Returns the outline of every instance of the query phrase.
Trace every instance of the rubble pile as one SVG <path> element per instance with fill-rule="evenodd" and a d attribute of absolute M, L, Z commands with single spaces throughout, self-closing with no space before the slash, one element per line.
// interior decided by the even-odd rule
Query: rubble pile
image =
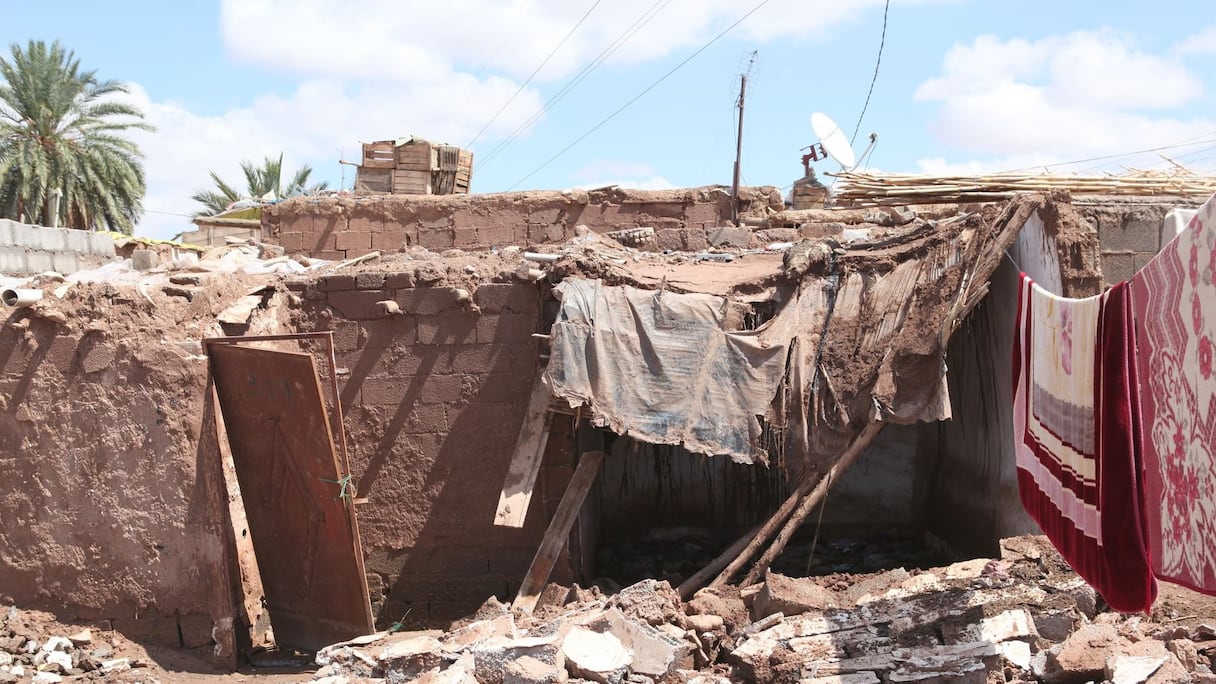
<path fill-rule="evenodd" d="M 1044 537 L 1020 537 L 1003 540 L 1001 559 L 977 559 L 916 573 L 899 569 L 874 574 L 792 578 L 771 572 L 757 586 L 704 589 L 684 603 L 665 581 L 645 580 L 607 598 L 598 592 L 549 586 L 535 614 L 517 613 L 492 598 L 477 614 L 445 631 L 383 632 L 328 647 L 317 655 L 317 680 L 335 684 L 358 681 L 539 683 L 546 682 L 810 682 L 814 684 L 1043 682 L 1055 684 L 1106 680 L 1123 683 L 1216 682 L 1216 628 L 1197 619 L 1212 619 L 1213 614 L 1150 618 L 1110 612 L 1096 593 L 1068 567 Z"/>
<path fill-rule="evenodd" d="M 63 635 L 49 633 L 45 628 L 45 621 L 36 619 L 36 614 L 19 611 L 14 606 L 0 612 L 0 684 L 22 682 L 51 683 L 65 681 L 115 681 L 121 674 L 148 665 L 141 659 L 118 655 L 123 646 L 121 641 L 98 638 L 90 628 Z"/>

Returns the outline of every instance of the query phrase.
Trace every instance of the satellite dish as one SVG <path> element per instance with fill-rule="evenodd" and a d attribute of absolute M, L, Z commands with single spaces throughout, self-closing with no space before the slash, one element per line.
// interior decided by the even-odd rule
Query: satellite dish
<path fill-rule="evenodd" d="M 850 170 L 856 166 L 857 162 L 854 152 L 845 134 L 833 120 L 823 113 L 816 112 L 811 115 L 811 128 L 819 139 L 822 150 L 846 170 Z"/>

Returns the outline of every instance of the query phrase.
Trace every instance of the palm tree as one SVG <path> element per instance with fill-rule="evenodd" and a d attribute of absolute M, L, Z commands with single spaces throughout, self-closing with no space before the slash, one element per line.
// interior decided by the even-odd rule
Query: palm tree
<path fill-rule="evenodd" d="M 242 195 L 231 185 L 227 183 L 214 171 L 210 172 L 210 177 L 215 185 L 216 190 L 201 190 L 192 195 L 192 199 L 204 205 L 205 209 L 198 211 L 195 216 L 212 216 L 222 213 L 233 203 L 243 199 L 278 199 L 310 193 L 322 192 L 328 188 L 327 182 L 322 182 L 309 186 L 308 182 L 313 169 L 306 165 L 297 170 L 291 177 L 286 186 L 283 185 L 283 156 L 281 152 L 277 159 L 269 156 L 265 158 L 261 166 L 255 166 L 251 161 L 245 160 L 241 162 L 241 168 L 244 174 L 246 183 L 246 194 Z"/>
<path fill-rule="evenodd" d="M 124 84 L 111 80 L 100 80 L 94 71 L 82 71 L 77 57 L 57 41 L 48 46 L 44 41 L 30 41 L 24 50 L 17 43 L 11 46 L 11 58 L 0 60 L 0 216 L 83 229 L 110 229 L 130 234 L 142 214 L 145 180 L 140 149 L 124 135 L 133 130 L 152 130 L 138 108 L 120 99 L 128 90 Z"/>

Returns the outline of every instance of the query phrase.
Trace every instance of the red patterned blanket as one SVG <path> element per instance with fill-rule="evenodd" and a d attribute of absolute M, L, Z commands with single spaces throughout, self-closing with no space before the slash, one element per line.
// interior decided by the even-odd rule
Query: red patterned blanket
<path fill-rule="evenodd" d="M 1138 413 L 1130 307 L 1126 286 L 1120 285 L 1100 296 L 1075 300 L 1057 297 L 1043 290 L 1023 274 L 1014 349 L 1014 424 L 1019 485 L 1022 503 L 1072 567 L 1116 609 L 1125 612 L 1148 611 L 1156 597 L 1156 586 L 1149 564 L 1139 485 Z"/>
<path fill-rule="evenodd" d="M 1216 401 L 1216 228 L 1216 197 L 1205 204 L 1188 226 L 1164 247 L 1160 253 L 1129 281 L 1136 323 L 1144 426 L 1144 487 L 1147 521 L 1153 566 L 1158 577 L 1210 594 L 1216 594 Z"/>

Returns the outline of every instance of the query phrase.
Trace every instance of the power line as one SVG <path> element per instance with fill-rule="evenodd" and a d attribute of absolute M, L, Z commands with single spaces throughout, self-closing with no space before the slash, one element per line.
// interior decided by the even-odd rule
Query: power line
<path fill-rule="evenodd" d="M 577 30 L 603 0 L 596 0 L 573 27 L 567 33 L 545 58 L 485 125 L 481 129 L 465 147 L 470 148 L 529 84 L 533 79 L 547 64 L 557 52 Z"/>
<path fill-rule="evenodd" d="M 655 2 L 593 60 L 586 65 L 536 111 L 489 152 L 479 163 L 481 169 L 520 136 L 528 128 L 538 121 L 547 111 L 588 77 L 597 68 L 629 40 L 669 4 L 672 0 L 655 0 Z"/>
<path fill-rule="evenodd" d="M 886 0 L 884 8 L 882 29 L 879 47 L 873 77 L 853 134 L 850 143 L 851 144 L 855 143 L 858 132 L 868 106 L 878 75 L 885 42 L 885 38 L 890 0 Z"/>
<path fill-rule="evenodd" d="M 667 72 L 594 126 L 514 184 L 507 190 L 512 190 L 546 167 L 621 113 L 635 102 L 655 88 L 697 56 L 711 46 L 768 3 L 771 0 L 762 0 L 758 4 Z"/>
<path fill-rule="evenodd" d="M 1099 161 L 1106 161 L 1125 158 L 1137 155 L 1215 142 L 1216 130 L 1208 133 L 1173 144 L 1133 151 L 1064 162 L 1045 164 L 1005 170 L 996 173 L 1015 173 L 1056 167 L 1060 167 Z"/>

